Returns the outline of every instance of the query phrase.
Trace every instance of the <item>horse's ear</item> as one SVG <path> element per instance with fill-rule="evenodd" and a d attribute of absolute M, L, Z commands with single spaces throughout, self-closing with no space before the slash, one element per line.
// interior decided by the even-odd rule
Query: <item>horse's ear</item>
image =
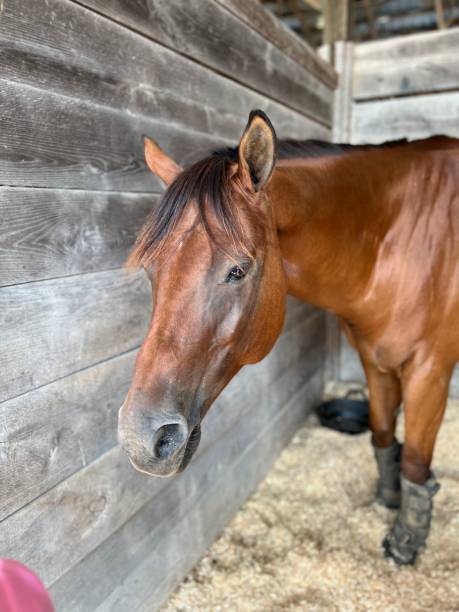
<path fill-rule="evenodd" d="M 241 139 L 239 146 L 239 164 L 240 170 L 244 183 L 252 186 L 255 191 L 259 191 L 269 180 L 272 174 L 276 160 L 277 154 L 277 138 L 273 127 L 269 119 L 263 111 L 259 110 L 255 110 L 250 113 L 249 120 Z"/>
<path fill-rule="evenodd" d="M 159 147 L 152 139 L 145 137 L 144 140 L 144 150 L 146 163 L 149 169 L 167 185 L 171 183 L 182 170 L 182 168 Z"/>

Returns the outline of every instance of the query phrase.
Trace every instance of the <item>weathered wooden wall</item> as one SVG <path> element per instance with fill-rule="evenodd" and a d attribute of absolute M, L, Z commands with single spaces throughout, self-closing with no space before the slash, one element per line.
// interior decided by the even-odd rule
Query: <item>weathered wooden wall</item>
<path fill-rule="evenodd" d="M 201 447 L 189 470 L 173 480 L 150 479 L 134 471 L 115 443 L 117 412 L 127 391 L 136 352 L 145 332 L 151 308 L 149 286 L 142 273 L 128 273 L 121 268 L 139 226 L 160 195 L 160 183 L 144 168 L 141 136 L 148 133 L 180 161 L 197 151 L 237 141 L 251 108 L 262 108 L 269 114 L 281 136 L 329 138 L 334 71 L 251 0 L 78 0 L 7 0 L 1 4 L 0 39 L 2 66 L 0 81 L 0 556 L 17 558 L 35 570 L 50 588 L 57 610 L 153 610 L 189 568 L 256 485 L 322 390 L 325 325 L 323 313 L 291 300 L 283 335 L 271 355 L 261 364 L 244 370 L 221 396 L 204 425 Z"/>
<path fill-rule="evenodd" d="M 333 132 L 335 141 L 358 143 L 377 143 L 406 137 L 411 140 L 441 134 L 459 137 L 459 28 L 436 32 L 409 35 L 382 41 L 357 44 L 347 43 L 337 43 L 337 63 L 336 68 L 340 75 L 340 85 L 337 90 Z M 364 374 L 356 352 L 352 349 L 331 316 L 327 323 L 329 376 L 338 380 L 364 382 Z M 459 398 L 459 368 L 457 368 L 451 385 L 451 394 Z"/>

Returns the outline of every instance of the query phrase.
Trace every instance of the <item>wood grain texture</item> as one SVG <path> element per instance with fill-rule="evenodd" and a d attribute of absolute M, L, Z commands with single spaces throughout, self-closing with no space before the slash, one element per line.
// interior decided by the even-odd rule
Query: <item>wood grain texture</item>
<path fill-rule="evenodd" d="M 1 221 L 0 244 L 0 286 L 8 285 L 116 268 L 123 265 L 134 242 L 137 233 L 149 212 L 154 208 L 158 200 L 159 195 L 92 191 L 6 188 L 0 188 L 0 213 Z"/>
<path fill-rule="evenodd" d="M 0 404 L 0 461 L 2 465 L 0 481 L 0 521 L 12 513 L 87 465 L 112 448 L 116 443 L 118 411 L 126 396 L 132 378 L 136 349 Z"/>
<path fill-rule="evenodd" d="M 143 152 L 143 134 L 153 136 L 169 154 L 182 164 L 199 159 L 217 148 L 237 144 L 251 106 L 232 123 L 233 140 L 220 136 L 217 130 L 202 132 L 176 122 L 168 124 L 161 118 L 136 115 L 95 105 L 91 102 L 69 97 L 13 82 L 0 81 L 0 112 L 2 116 L 2 130 L 0 134 L 0 185 L 113 191 L 156 192 L 162 190 L 162 185 L 145 167 Z M 330 131 L 312 121 L 289 119 L 284 113 L 271 113 L 280 136 L 321 137 L 327 139 Z M 260 105 L 269 113 L 270 109 L 259 99 Z"/>
<path fill-rule="evenodd" d="M 6 185 L 144 192 L 157 192 L 161 190 L 160 182 L 146 168 L 143 157 L 143 134 L 154 135 L 172 155 L 180 152 L 184 155 L 192 153 L 201 147 L 208 150 L 222 144 L 222 140 L 214 136 L 192 131 L 180 126 L 93 105 L 92 103 L 17 83 L 0 81 L 0 112 L 2 116 L 2 129 L 0 133 L 0 184 Z"/>
<path fill-rule="evenodd" d="M 148 325 L 151 307 L 151 287 L 143 273 L 116 270 L 1 288 L 0 293 L 0 327 L 2 331 L 2 350 L 0 354 L 0 401 L 6 400 L 57 379 L 139 346 Z"/>
<path fill-rule="evenodd" d="M 357 44 L 354 53 L 354 98 L 358 100 L 415 94 L 453 89 L 459 89 L 459 32 L 457 28 L 438 32 L 416 34 L 379 41 Z"/>
<path fill-rule="evenodd" d="M 65 0 L 37 0 L 31 5 L 24 0 L 6 4 L 0 25 L 0 47 L 2 51 L 2 77 L 6 80 L 29 85 L 135 115 L 144 115 L 165 123 L 181 124 L 190 129 L 225 138 L 238 139 L 251 108 L 262 107 L 270 114 L 278 129 L 290 137 L 313 130 L 315 124 L 301 114 L 286 109 L 281 105 L 204 67 L 199 64 L 112 21 Z"/>
<path fill-rule="evenodd" d="M 53 488 L 3 521 L 0 533 L 0 548 L 5 556 L 12 556 L 34 568 L 48 585 L 53 583 L 115 532 L 150 500 L 167 486 L 175 486 L 175 481 L 146 478 L 131 467 L 117 446 L 103 455 L 97 460 Z M 306 339 L 297 333 L 288 335 L 262 363 L 246 369 L 229 385 L 210 412 L 203 429 L 203 439 L 198 454 L 203 454 L 210 445 L 222 443 L 222 439 L 234 423 L 241 419 L 243 423 L 252 413 L 259 429 L 292 397 L 312 374 L 321 369 L 324 357 L 323 343 L 325 330 L 323 314 L 320 314 L 310 321 L 311 327 Z M 280 371 L 284 371 L 274 385 L 270 384 Z"/>
<path fill-rule="evenodd" d="M 363 102 L 355 105 L 353 112 L 352 143 L 379 143 L 406 137 L 411 140 L 441 134 L 459 137 L 459 92 L 450 92 L 377 101 Z"/>
<path fill-rule="evenodd" d="M 0 83 L 0 111 L 2 115 L 2 130 L 0 134 L 0 185 L 143 192 L 161 190 L 161 184 L 144 167 L 142 137 L 145 133 L 154 136 L 168 152 L 179 161 L 200 157 L 217 147 L 237 143 L 251 108 L 262 107 L 272 118 L 280 136 L 328 138 L 329 131 L 323 126 L 217 74 L 162 46 L 66 0 L 38 0 L 32 6 L 23 0 L 7 3 L 0 24 L 0 43 L 2 51 L 2 79 Z"/>
<path fill-rule="evenodd" d="M 337 75 L 329 63 L 321 60 L 317 53 L 301 38 L 289 28 L 277 17 L 260 3 L 256 2 L 247 2 L 247 0 L 216 0 L 219 4 L 232 12 L 269 41 L 280 49 L 292 59 L 333 89 L 337 86 Z"/>
<path fill-rule="evenodd" d="M 135 351 L 130 351 L 125 354 L 92 367 L 0 404 L 0 455 L 3 467 L 1 482 L 0 515 L 1 520 L 30 501 L 93 461 L 116 444 L 118 410 L 125 398 L 132 375 Z M 312 311 L 300 303 L 300 308 L 292 308 L 292 315 L 287 318 L 284 334 L 279 341 L 280 351 L 293 347 L 286 355 L 277 355 L 276 366 L 271 384 L 275 385 L 290 367 L 295 367 L 295 358 L 303 355 L 304 347 L 316 349 L 314 339 L 323 326 L 316 311 Z M 302 337 L 295 343 L 294 338 L 298 334 Z"/>
<path fill-rule="evenodd" d="M 332 101 L 330 88 L 239 19 L 214 1 L 189 0 L 186 4 L 180 0 L 155 0 L 154 4 L 146 0 L 136 0 L 132 2 L 117 0 L 108 3 L 103 0 L 80 0 L 80 3 L 124 24 L 148 37 L 165 45 L 196 61 L 285 105 L 329 125 Z"/>
<path fill-rule="evenodd" d="M 353 78 L 353 55 L 354 43 L 341 41 L 334 44 L 334 55 L 335 67 L 339 76 L 339 85 L 335 91 L 334 98 L 333 129 L 333 142 L 349 142 L 351 137 L 352 119 L 353 103 L 352 94 L 353 88 L 352 84 Z"/>

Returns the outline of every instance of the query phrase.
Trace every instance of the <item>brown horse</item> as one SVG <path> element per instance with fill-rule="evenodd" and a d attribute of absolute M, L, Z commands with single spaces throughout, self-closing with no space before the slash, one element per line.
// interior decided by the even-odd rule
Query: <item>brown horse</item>
<path fill-rule="evenodd" d="M 287 293 L 338 314 L 361 358 L 370 389 L 372 441 L 379 471 L 378 498 L 389 507 L 400 507 L 396 523 L 384 541 L 385 551 L 399 563 L 411 563 L 425 543 L 430 525 L 433 497 L 438 487 L 430 468 L 435 440 L 444 412 L 452 370 L 459 355 L 459 141 L 441 136 L 410 143 L 402 141 L 379 146 L 348 146 L 313 141 L 277 143 L 271 122 L 261 111 L 253 111 L 238 147 L 221 151 L 183 170 L 148 138 L 145 143 L 147 164 L 168 186 L 159 207 L 144 226 L 129 262 L 143 266 L 152 281 L 155 307 L 150 329 L 139 353 L 133 382 L 119 419 L 119 438 L 135 468 L 150 474 L 168 476 L 185 468 L 200 440 L 200 423 L 213 401 L 243 365 L 260 361 L 271 349 L 281 331 Z M 394 436 L 396 412 L 403 398 L 406 438 L 402 449 Z"/>

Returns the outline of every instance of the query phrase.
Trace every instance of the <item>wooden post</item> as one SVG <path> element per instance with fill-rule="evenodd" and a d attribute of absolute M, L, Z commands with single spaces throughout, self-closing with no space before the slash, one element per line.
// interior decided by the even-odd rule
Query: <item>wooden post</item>
<path fill-rule="evenodd" d="M 338 41 L 334 45 L 334 66 L 339 78 L 338 85 L 334 95 L 333 134 L 333 141 L 338 142 L 350 143 L 351 139 L 352 107 L 352 102 L 353 94 L 352 90 L 353 72 L 353 42 Z"/>
<path fill-rule="evenodd" d="M 435 0 L 435 8 L 437 20 L 437 28 L 440 29 L 445 29 L 447 26 L 445 18 L 444 13 L 443 3 L 442 0 Z"/>
<path fill-rule="evenodd" d="M 374 9 L 373 5 L 372 0 L 364 0 L 365 11 L 368 23 L 368 31 L 370 39 L 376 39 L 376 34 L 374 14 Z"/>
<path fill-rule="evenodd" d="M 323 0 L 324 27 L 323 44 L 331 45 L 333 55 L 334 53 L 334 43 L 338 41 L 345 41 L 349 40 L 351 32 L 351 5 L 350 0 Z"/>

